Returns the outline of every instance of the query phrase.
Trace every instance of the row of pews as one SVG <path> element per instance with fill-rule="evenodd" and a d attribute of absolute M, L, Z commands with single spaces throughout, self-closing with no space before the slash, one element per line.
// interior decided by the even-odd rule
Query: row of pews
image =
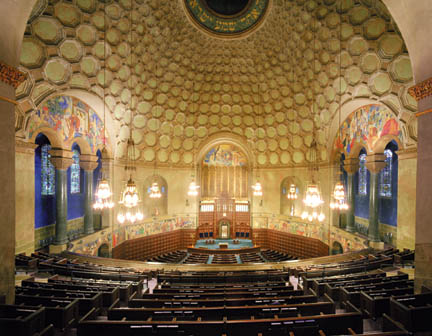
<path fill-rule="evenodd" d="M 42 280 L 37 274 L 24 280 L 16 289 L 16 305 L 0 305 L 0 331 L 6 330 L 5 335 L 14 334 L 27 336 L 67 334 L 69 330 L 74 330 L 78 336 L 97 335 L 207 335 L 211 336 L 248 335 L 260 336 L 275 335 L 299 336 L 354 335 L 396 336 L 409 335 L 413 332 L 432 332 L 427 317 L 432 316 L 432 293 L 425 287 L 422 294 L 414 294 L 413 283 L 406 274 L 397 269 L 388 267 L 398 254 L 398 250 L 388 250 L 383 252 L 364 255 L 344 261 L 282 269 L 219 271 L 159 271 L 154 273 L 137 271 L 131 268 L 113 267 L 43 254 L 36 254 L 37 270 L 52 275 Z M 372 331 L 363 329 L 365 319 L 380 320 L 379 329 Z M 117 279 L 106 278 L 111 276 L 117 273 Z M 70 272 L 65 274 L 65 264 Z"/>
<path fill-rule="evenodd" d="M 219 254 L 215 253 L 211 259 L 211 264 L 235 264 L 239 263 L 237 256 L 239 257 L 241 263 L 263 263 L 269 261 L 276 262 L 299 259 L 296 257 L 281 252 L 265 249 L 261 253 L 255 252 L 250 252 L 234 254 Z M 159 255 L 148 259 L 149 262 L 171 263 L 194 264 L 204 264 L 208 263 L 210 254 L 198 253 L 188 253 L 183 250 L 178 250 Z"/>

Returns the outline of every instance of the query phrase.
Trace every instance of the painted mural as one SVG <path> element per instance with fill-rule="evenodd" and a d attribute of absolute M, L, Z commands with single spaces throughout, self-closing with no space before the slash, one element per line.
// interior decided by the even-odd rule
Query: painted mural
<path fill-rule="evenodd" d="M 104 127 L 103 122 L 93 110 L 86 104 L 75 98 L 67 96 L 57 96 L 47 101 L 38 108 L 30 120 L 27 127 L 27 136 L 30 140 L 41 128 L 46 127 L 51 128 L 60 135 L 65 146 L 71 146 L 75 139 L 80 137 L 84 138 L 90 146 L 92 152 L 95 153 L 99 147 L 103 146 L 104 136 Z"/>
<path fill-rule="evenodd" d="M 247 160 L 243 152 L 233 145 L 223 144 L 224 145 L 219 145 L 211 149 L 205 156 L 203 161 L 204 165 L 213 166 L 247 166 Z"/>
<path fill-rule="evenodd" d="M 112 232 L 106 232 L 97 237 L 90 236 L 94 238 L 89 240 L 83 239 L 73 242 L 73 246 L 70 250 L 76 253 L 91 255 L 96 256 L 99 248 L 102 244 L 106 243 L 110 246 L 114 247 L 126 240 L 157 234 L 164 233 L 180 229 L 188 229 L 195 228 L 195 219 L 186 217 L 169 217 L 171 218 L 157 219 L 156 220 L 150 219 L 138 224 L 120 227 Z"/>
<path fill-rule="evenodd" d="M 277 230 L 306 237 L 318 239 L 324 242 L 328 242 L 328 228 L 326 228 L 322 225 L 307 222 L 303 222 L 289 219 L 282 216 L 275 216 L 269 219 L 268 229 Z M 365 248 L 363 240 L 338 228 L 331 227 L 330 238 L 331 242 L 336 241 L 340 242 L 345 252 L 363 249 Z"/>
<path fill-rule="evenodd" d="M 343 123 L 340 128 L 340 130 L 336 137 L 335 145 L 335 149 L 344 151 L 349 154 L 351 151 L 355 143 L 359 143 L 370 149 L 374 148 L 375 143 L 382 137 L 386 135 L 392 135 L 398 137 L 402 142 L 402 133 L 396 117 L 389 109 L 382 105 L 370 104 L 362 107 L 353 112 Z"/>

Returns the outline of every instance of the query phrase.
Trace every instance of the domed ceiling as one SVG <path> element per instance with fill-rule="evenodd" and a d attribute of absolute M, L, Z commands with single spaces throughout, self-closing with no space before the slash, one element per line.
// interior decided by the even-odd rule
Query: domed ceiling
<path fill-rule="evenodd" d="M 225 131 L 241 136 L 255 154 L 259 167 L 305 165 L 310 157 L 310 148 L 314 134 L 317 138 L 320 161 L 328 160 L 327 146 L 330 123 L 338 110 L 340 94 L 342 103 L 359 98 L 367 98 L 384 103 L 392 109 L 401 123 L 405 141 L 413 141 L 409 126 L 417 104 L 406 92 L 412 81 L 411 64 L 402 38 L 384 5 L 379 0 L 301 0 L 271 1 L 259 27 L 240 39 L 221 39 L 192 23 L 186 6 L 189 1 L 131 0 L 106 1 L 90 0 L 40 0 L 28 25 L 23 43 L 20 69 L 28 74 L 28 80 L 17 89 L 19 132 L 24 133 L 25 123 L 40 103 L 51 94 L 69 89 L 88 91 L 100 97 L 104 95 L 115 123 L 117 139 L 110 139 L 115 146 L 116 157 L 122 157 L 131 127 L 138 150 L 139 159 L 150 164 L 156 159 L 159 165 L 192 166 L 193 152 L 211 135 Z M 229 19 L 246 14 L 252 4 L 268 2 L 256 1 L 239 2 L 227 15 Z M 215 1 L 196 0 L 220 15 L 223 8 L 213 8 Z M 132 35 L 129 27 L 132 13 Z M 104 48 L 104 30 L 106 34 L 106 48 Z"/>

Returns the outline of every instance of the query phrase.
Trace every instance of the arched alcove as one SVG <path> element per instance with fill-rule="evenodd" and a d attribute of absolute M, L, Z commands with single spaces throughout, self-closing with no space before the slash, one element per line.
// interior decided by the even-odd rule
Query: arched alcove
<path fill-rule="evenodd" d="M 298 177 L 290 176 L 283 179 L 280 186 L 280 213 L 284 215 L 295 216 L 301 216 L 302 206 L 301 196 L 303 193 L 303 185 Z M 295 187 L 297 198 L 295 199 L 288 199 L 287 195 L 290 191 L 291 185 Z"/>
<path fill-rule="evenodd" d="M 151 175 L 144 180 L 143 189 L 142 201 L 144 218 L 156 216 L 166 215 L 168 212 L 168 185 L 166 181 L 162 176 L 158 175 Z M 161 198 L 150 198 L 150 189 L 153 183 L 158 183 L 159 189 L 161 194 Z"/>
<path fill-rule="evenodd" d="M 97 254 L 98 257 L 109 258 L 110 256 L 109 245 L 105 243 L 103 244 L 101 244 L 98 249 Z"/>

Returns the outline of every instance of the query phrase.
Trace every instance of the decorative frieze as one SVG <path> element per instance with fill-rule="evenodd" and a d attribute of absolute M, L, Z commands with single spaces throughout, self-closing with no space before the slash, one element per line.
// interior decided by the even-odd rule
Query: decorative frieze
<path fill-rule="evenodd" d="M 0 81 L 1 81 L 11 86 L 15 89 L 23 82 L 25 81 L 26 77 L 24 73 L 20 71 L 16 68 L 8 65 L 0 61 Z"/>
<path fill-rule="evenodd" d="M 426 80 L 411 87 L 408 91 L 410 95 L 418 101 L 419 101 L 427 97 L 432 95 L 432 78 L 430 78 Z"/>

